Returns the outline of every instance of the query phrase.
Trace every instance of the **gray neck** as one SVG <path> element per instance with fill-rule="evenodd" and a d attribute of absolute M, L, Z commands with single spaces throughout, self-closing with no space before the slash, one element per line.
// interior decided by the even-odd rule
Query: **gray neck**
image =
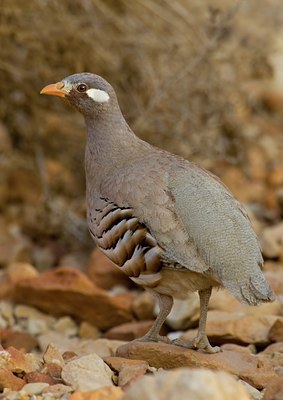
<path fill-rule="evenodd" d="M 85 158 L 86 175 L 97 181 L 99 175 L 101 179 L 110 172 L 122 166 L 127 162 L 131 162 L 137 154 L 141 154 L 146 143 L 139 139 L 130 129 L 122 115 L 118 106 L 111 110 L 104 110 L 95 117 L 85 117 L 87 132 L 87 140 Z"/>

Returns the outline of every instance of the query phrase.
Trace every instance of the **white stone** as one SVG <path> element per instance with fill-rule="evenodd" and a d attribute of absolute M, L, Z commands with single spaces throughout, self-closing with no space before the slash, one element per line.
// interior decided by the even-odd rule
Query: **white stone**
<path fill-rule="evenodd" d="M 206 369 L 198 369 L 180 368 L 175 370 L 158 372 L 153 376 L 145 376 L 133 383 L 125 394 L 122 400 L 157 400 L 161 399 L 180 400 L 186 400 L 190 399 L 195 400 L 249 400 L 249 396 L 243 386 L 227 373 L 222 371 L 213 371 Z"/>
<path fill-rule="evenodd" d="M 117 348 L 127 343 L 128 342 L 117 340 L 111 340 L 103 338 L 98 338 L 100 339 L 92 340 L 80 340 L 79 344 L 78 344 L 76 352 L 79 354 L 86 354 L 95 353 L 102 358 L 115 355 Z"/>
<path fill-rule="evenodd" d="M 0 314 L 0 327 L 1 329 L 6 328 L 7 328 L 8 324 L 9 323 L 5 320 L 7 319 L 4 319 Z"/>
<path fill-rule="evenodd" d="M 54 331 L 56 331 L 64 334 L 69 337 L 74 336 L 78 333 L 78 327 L 72 318 L 68 316 L 64 316 L 64 317 L 59 318 L 55 323 L 53 327 Z"/>
<path fill-rule="evenodd" d="M 9 302 L 5 301 L 1 301 L 0 304 L 0 315 L 10 324 L 8 325 L 13 325 L 14 320 L 13 315 L 13 305 Z"/>
<path fill-rule="evenodd" d="M 29 395 L 34 395 L 41 394 L 44 389 L 49 386 L 49 384 L 41 382 L 35 382 L 33 383 L 27 383 L 26 386 L 25 384 L 21 390 L 22 394 L 23 392 Z"/>
<path fill-rule="evenodd" d="M 188 298 L 184 300 L 174 299 L 174 303 L 171 311 L 166 320 L 167 325 L 171 327 L 172 329 L 177 330 L 182 330 L 191 327 L 192 323 L 197 321 L 199 314 L 199 297 L 197 293 L 188 293 Z"/>
<path fill-rule="evenodd" d="M 48 331 L 48 326 L 46 321 L 42 319 L 28 319 L 27 324 L 27 329 L 30 334 L 34 335 L 38 335 L 44 333 Z"/>
<path fill-rule="evenodd" d="M 90 354 L 90 355 L 79 357 L 70 361 L 63 367 L 61 376 L 63 380 L 67 385 L 71 385 L 74 390 L 78 390 L 84 392 L 89 391 L 93 391 L 102 387 L 113 386 L 112 378 L 114 374 L 108 366 L 100 357 L 95 354 Z"/>
<path fill-rule="evenodd" d="M 49 344 L 52 344 L 61 354 L 65 352 L 66 351 L 73 351 L 77 353 L 78 354 L 76 350 L 78 346 L 79 342 L 79 338 L 69 338 L 64 335 L 64 334 L 57 332 L 52 331 L 48 331 L 48 332 L 38 336 L 37 340 L 42 351 L 45 351 Z"/>
<path fill-rule="evenodd" d="M 115 353 L 117 348 L 122 345 L 126 343 L 125 341 L 112 340 L 101 338 L 95 340 L 89 339 L 68 338 L 61 333 L 52 331 L 46 333 L 41 335 L 37 337 L 39 344 L 40 348 L 45 351 L 49 344 L 53 344 L 56 348 L 61 354 L 67 351 L 72 351 L 79 355 L 86 355 L 91 353 L 95 353 L 101 357 L 113 356 Z"/>

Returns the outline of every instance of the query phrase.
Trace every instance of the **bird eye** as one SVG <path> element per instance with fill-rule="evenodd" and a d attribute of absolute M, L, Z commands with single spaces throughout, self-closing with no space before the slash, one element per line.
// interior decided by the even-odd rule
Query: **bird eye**
<path fill-rule="evenodd" d="M 76 87 L 77 91 L 83 93 L 81 92 L 86 92 L 88 87 L 87 86 L 86 84 L 82 83 L 80 84 Z"/>

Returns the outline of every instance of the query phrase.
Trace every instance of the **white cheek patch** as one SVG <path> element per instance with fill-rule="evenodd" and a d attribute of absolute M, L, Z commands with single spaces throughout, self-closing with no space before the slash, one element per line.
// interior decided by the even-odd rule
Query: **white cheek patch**
<path fill-rule="evenodd" d="M 86 93 L 90 98 L 96 102 L 98 102 L 103 103 L 108 101 L 110 97 L 109 97 L 108 93 L 102 90 L 98 89 L 91 88 L 86 91 Z"/>

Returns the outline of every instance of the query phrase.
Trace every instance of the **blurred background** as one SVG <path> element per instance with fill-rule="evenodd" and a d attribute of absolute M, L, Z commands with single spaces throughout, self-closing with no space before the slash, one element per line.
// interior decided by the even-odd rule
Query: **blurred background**
<path fill-rule="evenodd" d="M 283 4 L 281 0 L 253 0 L 243 1 L 221 0 L 28 0 L 0 0 L 0 93 L 0 268 L 14 261 L 28 261 L 42 271 L 58 265 L 84 265 L 94 247 L 85 223 L 84 124 L 80 115 L 56 99 L 39 95 L 40 88 L 74 73 L 88 71 L 102 75 L 114 86 L 124 115 L 136 134 L 153 144 L 183 156 L 216 173 L 248 209 L 257 232 L 261 236 L 265 257 L 283 261 L 283 160 Z"/>

